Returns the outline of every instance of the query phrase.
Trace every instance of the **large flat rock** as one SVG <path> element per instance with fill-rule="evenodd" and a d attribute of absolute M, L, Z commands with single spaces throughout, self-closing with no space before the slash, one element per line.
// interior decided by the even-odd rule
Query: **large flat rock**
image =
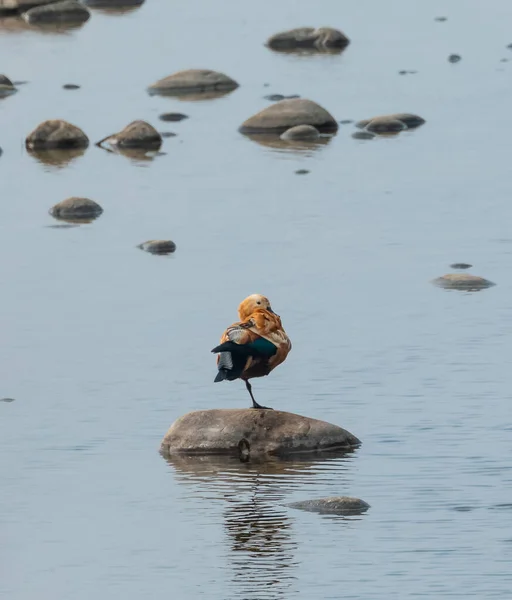
<path fill-rule="evenodd" d="M 230 454 L 246 458 L 250 456 L 273 455 L 288 455 L 296 453 L 311 453 L 347 449 L 358 446 L 361 442 L 348 431 L 327 422 L 291 413 L 273 410 L 239 409 L 215 409 L 191 412 L 181 417 L 172 424 L 161 444 L 161 453 L 165 456 L 180 454 Z"/>

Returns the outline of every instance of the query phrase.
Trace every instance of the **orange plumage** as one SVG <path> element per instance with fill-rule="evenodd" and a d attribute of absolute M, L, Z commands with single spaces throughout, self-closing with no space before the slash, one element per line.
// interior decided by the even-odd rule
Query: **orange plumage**
<path fill-rule="evenodd" d="M 218 372 L 215 381 L 242 379 L 245 383 L 252 399 L 254 408 L 265 408 L 256 403 L 252 394 L 252 389 L 248 379 L 267 375 L 285 360 L 291 349 L 291 343 L 282 325 L 279 315 L 274 313 L 267 298 L 259 294 L 253 294 L 241 302 L 238 309 L 239 321 L 228 327 L 221 337 L 221 344 L 211 351 L 219 354 L 217 358 Z"/>

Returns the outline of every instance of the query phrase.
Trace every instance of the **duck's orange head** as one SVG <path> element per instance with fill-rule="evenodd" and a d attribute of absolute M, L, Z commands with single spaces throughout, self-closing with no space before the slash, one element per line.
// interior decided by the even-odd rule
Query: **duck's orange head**
<path fill-rule="evenodd" d="M 238 310 L 239 316 L 241 321 L 243 321 L 256 311 L 259 310 L 265 310 L 271 313 L 273 313 L 270 302 L 266 297 L 260 294 L 252 294 L 243 300 L 240 304 Z"/>

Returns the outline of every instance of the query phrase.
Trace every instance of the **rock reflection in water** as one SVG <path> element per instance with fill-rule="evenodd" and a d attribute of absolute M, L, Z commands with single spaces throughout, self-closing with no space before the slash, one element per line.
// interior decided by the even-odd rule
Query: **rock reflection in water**
<path fill-rule="evenodd" d="M 297 552 L 299 541 L 294 531 L 295 522 L 299 517 L 292 514 L 283 504 L 288 495 L 298 489 L 305 491 L 310 486 L 314 495 L 314 485 L 335 480 L 341 490 L 346 488 L 346 473 L 353 455 L 353 451 L 342 453 L 318 455 L 314 457 L 296 457 L 286 460 L 273 459 L 263 462 L 242 462 L 236 458 L 221 456 L 171 456 L 166 459 L 173 469 L 178 481 L 192 486 L 191 491 L 196 498 L 199 487 L 203 499 L 222 499 L 225 503 L 222 511 L 223 523 L 228 542 L 227 563 L 232 571 L 230 577 L 235 593 L 228 596 L 250 600 L 275 600 L 292 597 L 297 593 L 296 584 L 298 577 L 299 562 Z"/>

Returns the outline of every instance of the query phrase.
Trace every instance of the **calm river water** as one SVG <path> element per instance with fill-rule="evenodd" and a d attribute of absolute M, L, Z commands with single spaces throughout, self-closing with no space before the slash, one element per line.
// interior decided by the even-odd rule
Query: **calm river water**
<path fill-rule="evenodd" d="M 479 598 L 512 598 L 512 282 L 512 192 L 509 121 L 512 86 L 512 4 L 506 0 L 415 3 L 406 0 L 292 1 L 258 3 L 150 0 L 126 15 L 96 11 L 82 28 L 66 33 L 40 33 L 0 21 L 1 71 L 15 81 L 27 81 L 14 96 L 0 100 L 0 171 L 2 175 L 0 397 L 16 400 L 0 404 L 0 596 L 10 600 L 63 600 L 169 598 L 196 600 Z M 268 378 L 254 382 L 255 397 L 264 404 L 334 422 L 360 437 L 363 446 L 346 456 L 323 460 L 245 464 L 217 459 L 165 461 L 158 453 L 159 442 L 174 419 L 195 408 L 250 406 L 242 383 L 214 385 L 215 363 L 210 351 L 226 325 L 235 320 L 237 303 L 253 291 L 268 295 L 295 345 L 287 361 Z M 417 130 L 369 141 L 353 140 L 354 125 L 343 125 L 331 142 L 313 151 L 273 149 L 243 137 L 236 127 L 266 105 L 269 93 L 296 94 L 319 102 L 340 120 L 404 111 L 418 113 L 428 122 Z M 179 135 L 165 139 L 161 154 L 146 162 L 108 153 L 94 146 L 65 166 L 45 165 L 26 153 L 23 139 L 39 122 L 62 117 L 83 128 L 93 143 L 138 118 Z M 185 68 L 212 68 L 235 78 L 242 87 L 220 99 L 196 102 L 148 96 L 144 89 L 155 80 Z M 341 56 L 276 55 L 262 45 L 273 32 L 304 25 L 340 27 L 353 41 Z M 337 519 L 287 508 L 286 503 L 329 495 L 357 495 L 372 506 L 365 515 Z M 51 227 L 50 206 L 72 195 L 93 198 L 106 212 L 93 224 L 68 229 Z M 457 260 L 472 263 L 472 272 L 498 283 L 478 293 L 446 292 L 430 284 Z M 151 256 L 135 246 L 153 238 L 173 239 L 178 249 L 171 257 Z M 157 115 L 173 110 L 191 117 L 178 123 L 161 123 Z M 451 52 L 463 56 L 457 65 L 447 62 Z M 61 89 L 67 82 L 81 85 L 78 91 Z"/>

